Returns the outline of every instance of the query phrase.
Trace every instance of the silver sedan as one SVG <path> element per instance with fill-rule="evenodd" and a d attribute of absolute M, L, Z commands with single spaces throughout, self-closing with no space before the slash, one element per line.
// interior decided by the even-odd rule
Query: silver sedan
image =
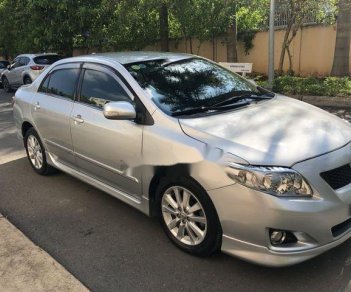
<path fill-rule="evenodd" d="M 324 111 L 299 101 L 272 93 L 251 83 L 211 61 L 192 55 L 170 53 L 136 52 L 84 56 L 62 60 L 52 65 L 30 85 L 21 87 L 16 93 L 14 101 L 14 114 L 19 136 L 23 141 L 32 167 L 38 174 L 47 175 L 58 169 L 76 177 L 118 198 L 150 216 L 158 216 L 165 232 L 172 242 L 184 251 L 197 255 L 209 255 L 219 250 L 255 263 L 271 266 L 284 266 L 304 261 L 340 244 L 351 236 L 351 128 L 348 123 Z"/>

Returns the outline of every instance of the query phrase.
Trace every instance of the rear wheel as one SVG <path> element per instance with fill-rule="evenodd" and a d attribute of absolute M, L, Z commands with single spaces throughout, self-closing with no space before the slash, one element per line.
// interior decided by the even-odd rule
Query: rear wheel
<path fill-rule="evenodd" d="M 212 254 L 219 250 L 221 243 L 222 232 L 217 213 L 210 199 L 205 190 L 190 178 L 183 178 L 176 182 L 161 181 L 157 191 L 159 215 L 160 220 L 164 230 L 167 235 L 174 244 L 181 249 L 192 254 L 197 255 L 204 256 Z"/>
<path fill-rule="evenodd" d="M 34 171 L 41 175 L 48 175 L 55 172 L 55 168 L 54 168 L 47 163 L 45 150 L 37 132 L 31 127 L 26 133 L 24 138 L 24 142 L 27 154 L 28 159 Z"/>
<path fill-rule="evenodd" d="M 8 80 L 6 77 L 4 77 L 2 78 L 3 90 L 4 88 L 5 92 L 9 92 L 8 93 L 12 91 L 12 89 Z"/>
<path fill-rule="evenodd" d="M 27 85 L 32 83 L 32 81 L 30 77 L 29 76 L 25 76 L 23 82 L 24 80 L 24 84 Z"/>

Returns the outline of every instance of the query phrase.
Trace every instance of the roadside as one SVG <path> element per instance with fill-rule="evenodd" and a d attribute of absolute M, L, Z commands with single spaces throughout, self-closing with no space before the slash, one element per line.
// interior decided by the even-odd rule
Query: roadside
<path fill-rule="evenodd" d="M 0 291 L 87 291 L 89 290 L 73 276 L 47 253 L 28 239 L 24 234 L 15 227 L 0 213 Z M 4 165 L 9 162 L 25 157 L 25 153 L 20 141 L 17 139 L 12 116 L 12 107 L 10 101 L 11 95 L 2 94 L 0 101 L 0 165 Z"/>
<path fill-rule="evenodd" d="M 84 286 L 47 253 L 39 247 L 35 245 L 22 233 L 0 214 L 0 286 L 2 291 L 80 291 L 89 291 Z"/>

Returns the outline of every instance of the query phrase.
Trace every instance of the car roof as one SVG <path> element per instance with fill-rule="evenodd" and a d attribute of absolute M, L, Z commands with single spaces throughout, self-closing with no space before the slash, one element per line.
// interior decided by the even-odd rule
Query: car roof
<path fill-rule="evenodd" d="M 85 60 L 90 59 L 94 60 L 101 59 L 112 60 L 116 61 L 121 64 L 125 64 L 139 62 L 154 60 L 166 59 L 167 61 L 172 62 L 184 59 L 192 58 L 196 56 L 182 53 L 162 52 L 137 51 L 136 51 L 137 52 L 119 52 L 101 53 L 81 56 L 68 59 L 64 59 L 67 61 L 74 59 L 79 61 L 79 58 L 84 58 Z"/>
<path fill-rule="evenodd" d="M 39 56 L 43 56 L 58 55 L 55 53 L 40 53 L 36 54 L 21 54 L 17 56 L 16 55 L 16 59 L 18 57 L 25 57 L 34 58 Z"/>

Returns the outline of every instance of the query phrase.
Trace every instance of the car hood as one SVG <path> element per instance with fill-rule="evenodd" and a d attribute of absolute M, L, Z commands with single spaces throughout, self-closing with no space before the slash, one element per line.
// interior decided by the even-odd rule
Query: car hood
<path fill-rule="evenodd" d="M 283 96 L 278 96 L 268 101 L 262 101 L 234 111 L 203 117 L 195 118 L 179 119 L 179 123 L 186 134 L 211 146 L 216 147 L 241 158 L 254 165 L 268 165 L 291 166 L 297 162 L 335 150 L 347 144 L 351 139 L 351 124 L 325 111 L 311 105 Z"/>

